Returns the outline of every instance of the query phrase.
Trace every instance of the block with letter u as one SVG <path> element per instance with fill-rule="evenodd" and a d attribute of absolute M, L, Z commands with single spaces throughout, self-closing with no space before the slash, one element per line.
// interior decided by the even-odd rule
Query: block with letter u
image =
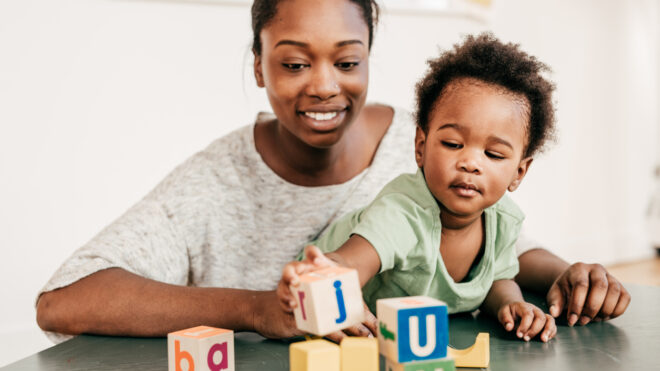
<path fill-rule="evenodd" d="M 444 302 L 428 297 L 416 296 L 408 297 L 383 299 L 377 300 L 377 311 L 379 322 L 378 336 L 380 353 L 390 360 L 399 363 L 438 359 L 447 357 L 448 335 L 448 322 L 447 307 Z"/>

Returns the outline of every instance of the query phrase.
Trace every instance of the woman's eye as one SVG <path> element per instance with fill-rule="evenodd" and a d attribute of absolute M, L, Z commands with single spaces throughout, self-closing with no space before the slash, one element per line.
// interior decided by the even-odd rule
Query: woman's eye
<path fill-rule="evenodd" d="M 298 63 L 283 63 L 282 65 L 287 69 L 293 71 L 298 71 L 308 66 L 306 64 Z"/>
<path fill-rule="evenodd" d="M 442 141 L 443 146 L 454 149 L 458 149 L 462 148 L 462 145 L 457 143 L 452 142 Z"/>
<path fill-rule="evenodd" d="M 342 62 L 335 64 L 339 69 L 346 70 L 350 70 L 354 68 L 359 65 L 359 62 Z"/>
<path fill-rule="evenodd" d="M 487 157 L 498 160 L 504 159 L 505 157 L 497 153 L 492 152 L 488 151 L 484 152 L 486 153 Z"/>

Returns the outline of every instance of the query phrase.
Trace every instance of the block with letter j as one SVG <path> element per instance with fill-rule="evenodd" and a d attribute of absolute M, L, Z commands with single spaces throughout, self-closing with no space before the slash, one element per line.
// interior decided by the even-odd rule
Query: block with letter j
<path fill-rule="evenodd" d="M 297 303 L 294 313 L 297 327 L 306 332 L 322 336 L 361 323 L 364 319 L 364 309 L 357 271 L 353 269 L 342 267 L 329 267 L 300 276 L 300 283 L 298 287 L 290 286 L 291 291 L 295 298 Z"/>

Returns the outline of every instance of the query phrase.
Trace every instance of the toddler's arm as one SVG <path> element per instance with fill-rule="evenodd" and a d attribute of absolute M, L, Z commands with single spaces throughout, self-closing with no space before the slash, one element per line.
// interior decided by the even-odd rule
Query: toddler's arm
<path fill-rule="evenodd" d="M 516 336 L 527 341 L 539 334 L 542 341 L 547 342 L 556 335 L 556 325 L 553 317 L 545 313 L 533 304 L 525 302 L 518 286 L 513 280 L 497 280 L 493 284 L 482 306 L 485 310 L 498 319 L 508 332 L 513 330 L 517 322 Z"/>
<path fill-rule="evenodd" d="M 282 276 L 277 288 L 277 295 L 280 303 L 285 312 L 291 313 L 297 304 L 293 295 L 290 290 L 290 286 L 298 287 L 300 275 L 327 267 L 338 265 L 356 269 L 358 274 L 361 287 L 379 271 L 381 262 L 377 252 L 367 240 L 358 235 L 354 235 L 337 250 L 324 255 L 321 250 L 315 246 L 307 246 L 304 253 L 304 260 L 289 263 L 284 267 Z M 365 305 L 366 319 L 362 326 L 351 328 L 345 330 L 348 334 L 366 336 L 376 333 L 376 318 Z M 344 335 L 340 332 L 326 336 L 332 340 L 339 342 Z"/>

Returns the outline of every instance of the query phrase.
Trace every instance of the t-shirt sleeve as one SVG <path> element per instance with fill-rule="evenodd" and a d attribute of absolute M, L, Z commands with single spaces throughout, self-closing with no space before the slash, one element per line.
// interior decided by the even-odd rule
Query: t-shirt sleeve
<path fill-rule="evenodd" d="M 380 272 L 407 265 L 416 264 L 411 257 L 410 253 L 418 244 L 418 236 L 421 232 L 418 221 L 423 210 L 404 194 L 390 194 L 379 198 L 363 211 L 358 224 L 353 229 L 352 234 L 357 234 L 369 241 L 379 255 L 381 262 Z"/>
<path fill-rule="evenodd" d="M 161 182 L 157 187 L 120 217 L 105 228 L 89 242 L 74 252 L 59 268 L 38 294 L 67 286 L 89 275 L 104 269 L 118 267 L 147 278 L 167 283 L 183 285 L 187 284 L 190 270 L 189 247 L 190 243 L 198 243 L 196 235 L 203 235 L 204 216 L 198 204 L 204 201 L 199 197 L 191 197 L 198 185 L 191 179 L 191 175 L 202 166 L 204 159 L 195 156 L 178 167 Z"/>

